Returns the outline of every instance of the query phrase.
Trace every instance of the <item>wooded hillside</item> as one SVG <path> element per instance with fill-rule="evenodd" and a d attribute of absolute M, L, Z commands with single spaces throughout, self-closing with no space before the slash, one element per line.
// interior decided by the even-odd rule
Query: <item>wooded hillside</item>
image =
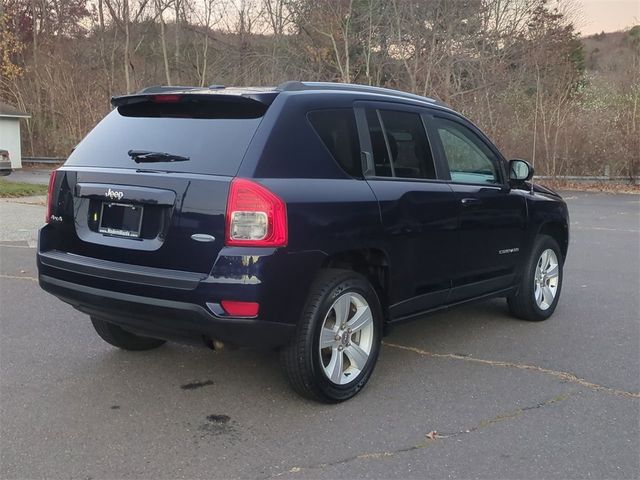
<path fill-rule="evenodd" d="M 640 172 L 640 25 L 628 31 L 580 38 L 565 13 L 544 0 L 212 0 L 2 0 L 0 16 L 0 97 L 33 115 L 24 131 L 25 154 L 64 156 L 106 114 L 111 95 L 135 91 L 148 85 L 274 85 L 286 80 L 338 81 L 387 86 L 437 98 L 467 115 L 492 137 L 507 156 L 532 160 L 539 174 L 603 174 L 606 166 L 612 175 L 637 176 Z"/>

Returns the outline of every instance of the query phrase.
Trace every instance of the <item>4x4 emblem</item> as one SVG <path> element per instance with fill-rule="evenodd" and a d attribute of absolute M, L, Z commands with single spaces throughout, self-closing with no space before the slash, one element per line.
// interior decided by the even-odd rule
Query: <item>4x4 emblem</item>
<path fill-rule="evenodd" d="M 105 197 L 106 197 L 119 200 L 123 198 L 124 194 L 123 192 L 119 191 L 113 191 L 113 190 L 109 188 L 107 192 L 105 193 Z"/>

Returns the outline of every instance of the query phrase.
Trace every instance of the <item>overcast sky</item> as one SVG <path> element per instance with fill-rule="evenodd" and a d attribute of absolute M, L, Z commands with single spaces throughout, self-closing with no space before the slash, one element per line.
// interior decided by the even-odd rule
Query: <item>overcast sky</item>
<path fill-rule="evenodd" d="M 620 30 L 640 23 L 640 0 L 575 0 L 575 2 L 582 11 L 581 20 L 576 21 L 576 27 L 583 35 L 587 35 L 603 31 L 607 32 Z"/>

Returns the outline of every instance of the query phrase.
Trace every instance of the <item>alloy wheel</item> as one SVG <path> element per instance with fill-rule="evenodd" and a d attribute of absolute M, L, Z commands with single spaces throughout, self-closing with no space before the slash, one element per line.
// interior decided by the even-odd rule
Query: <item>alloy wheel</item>
<path fill-rule="evenodd" d="M 542 310 L 547 310 L 553 303 L 557 293 L 559 282 L 559 266 L 556 254 L 552 249 L 546 249 L 541 254 L 536 265 L 534 284 L 534 296 L 537 306 Z"/>
<path fill-rule="evenodd" d="M 337 385 L 344 385 L 356 379 L 366 365 L 372 350 L 374 334 L 374 322 L 371 308 L 363 296 L 354 292 L 347 292 L 339 296 L 334 302 L 326 314 L 322 324 L 319 341 L 320 362 L 325 375 L 331 382 Z"/>

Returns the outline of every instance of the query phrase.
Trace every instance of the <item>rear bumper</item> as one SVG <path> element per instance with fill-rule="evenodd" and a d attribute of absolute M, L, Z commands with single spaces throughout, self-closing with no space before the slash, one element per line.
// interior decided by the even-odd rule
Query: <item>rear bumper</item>
<path fill-rule="evenodd" d="M 239 247 L 224 247 L 218 254 L 211 271 L 207 273 L 189 272 L 118 262 L 69 253 L 55 249 L 56 239 L 50 224 L 40 229 L 37 259 L 40 287 L 81 311 L 104 319 L 140 335 L 195 344 L 211 339 L 235 345 L 257 348 L 271 348 L 286 345 L 292 336 L 301 313 L 311 284 L 325 257 L 324 253 L 318 251 L 288 252 L 281 249 L 263 249 Z M 229 317 L 220 305 L 223 300 L 254 302 L 259 304 L 259 315 L 254 318 Z"/>
<path fill-rule="evenodd" d="M 9 175 L 12 171 L 12 167 L 11 162 L 7 161 L 0 161 L 0 176 L 4 176 Z"/>
<path fill-rule="evenodd" d="M 231 344 L 256 348 L 274 348 L 288 343 L 296 325 L 252 319 L 222 318 L 213 314 L 203 307 L 195 304 L 136 295 L 95 288 L 66 281 L 40 274 L 39 281 L 41 288 L 88 315 L 96 316 L 118 325 L 136 334 L 180 342 L 200 344 L 204 341 L 215 339 Z"/>

